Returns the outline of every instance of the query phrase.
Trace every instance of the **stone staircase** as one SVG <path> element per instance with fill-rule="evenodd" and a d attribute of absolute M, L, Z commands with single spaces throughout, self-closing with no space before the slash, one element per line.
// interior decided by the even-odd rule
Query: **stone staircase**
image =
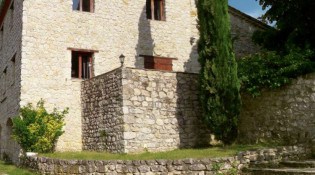
<path fill-rule="evenodd" d="M 243 175 L 315 175 L 315 160 L 306 160 L 302 161 L 283 161 L 279 163 L 276 167 L 273 167 L 269 165 L 264 164 L 254 165 L 244 171 Z"/>

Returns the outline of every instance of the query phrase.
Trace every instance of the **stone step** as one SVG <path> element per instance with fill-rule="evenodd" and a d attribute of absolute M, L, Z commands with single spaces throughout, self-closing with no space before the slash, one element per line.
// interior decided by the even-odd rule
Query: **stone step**
<path fill-rule="evenodd" d="M 301 168 L 315 168 L 315 160 L 307 160 L 303 161 L 286 161 L 280 162 L 280 166 L 283 167 Z"/>
<path fill-rule="evenodd" d="M 269 168 L 250 168 L 242 175 L 315 175 L 315 168 L 279 168 L 275 169 Z"/>

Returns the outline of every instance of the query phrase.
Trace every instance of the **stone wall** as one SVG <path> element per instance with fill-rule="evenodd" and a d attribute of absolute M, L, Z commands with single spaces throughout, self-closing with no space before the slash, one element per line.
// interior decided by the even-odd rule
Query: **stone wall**
<path fill-rule="evenodd" d="M 26 166 L 36 171 L 41 174 L 70 174 L 68 175 L 82 174 L 91 175 L 89 174 L 109 175 L 114 174 L 123 175 L 141 174 L 146 175 L 179 174 L 227 174 L 240 171 L 243 168 L 247 167 L 251 164 L 270 163 L 276 164 L 283 160 L 293 160 L 301 158 L 309 153 L 309 150 L 303 147 L 293 146 L 286 147 L 281 147 L 273 149 L 260 149 L 258 150 L 241 152 L 236 157 L 216 158 L 191 159 L 171 160 L 115 160 L 105 161 L 83 160 L 65 160 L 53 159 L 42 157 L 30 157 L 27 159 Z"/>
<path fill-rule="evenodd" d="M 196 74 L 167 72 L 132 69 L 123 69 L 123 96 L 125 132 L 124 136 L 125 142 L 125 152 L 140 152 L 145 150 L 154 151 L 162 151 L 180 148 L 189 148 L 197 146 L 209 144 L 210 140 L 210 133 L 201 119 L 201 111 L 198 98 L 198 75 Z"/>
<path fill-rule="evenodd" d="M 243 98 L 243 109 L 241 115 L 239 127 L 240 131 L 239 140 L 245 143 L 270 142 L 278 142 L 288 144 L 307 143 L 315 139 L 315 73 L 300 77 L 292 82 L 291 84 L 276 90 L 265 91 L 259 96 L 255 98 L 244 95 Z"/>
<path fill-rule="evenodd" d="M 210 143 L 210 133 L 201 119 L 200 114 L 201 114 L 198 100 L 197 81 L 197 74 L 180 73 L 123 68 L 105 74 L 83 82 L 82 87 L 83 125 L 83 148 L 87 150 L 107 150 L 113 152 L 124 152 L 163 151 L 179 148 L 185 148 L 206 145 Z"/>
<path fill-rule="evenodd" d="M 18 115 L 19 111 L 19 107 L 21 88 L 20 90 L 21 82 L 21 67 L 22 27 L 22 23 L 23 1 L 13 1 L 14 5 L 13 10 L 9 10 L 5 17 L 3 24 L 0 24 L 0 26 L 3 30 L 0 31 L 0 158 L 8 156 L 16 163 L 19 152 L 19 146 L 13 141 L 11 137 L 12 129 L 12 125 L 11 118 Z"/>
<path fill-rule="evenodd" d="M 124 150 L 123 129 L 124 126 L 122 106 L 122 72 L 120 68 L 115 70 L 83 82 L 82 85 L 82 106 L 83 110 L 82 113 L 82 120 L 83 150 L 107 150 L 113 152 L 120 152 Z"/>
<path fill-rule="evenodd" d="M 95 0 L 95 12 L 91 13 L 72 10 L 72 0 L 55 0 L 51 1 L 35 0 L 24 0 L 23 15 L 22 68 L 21 101 L 21 105 L 31 102 L 35 103 L 42 98 L 47 102 L 47 106 L 50 110 L 55 107 L 63 109 L 68 106 L 70 110 L 65 120 L 66 124 L 65 128 L 65 132 L 58 141 L 56 149 L 59 151 L 80 151 L 82 147 L 81 98 L 80 86 L 81 80 L 71 78 L 71 51 L 67 48 L 85 49 L 99 51 L 94 53 L 94 72 L 96 76 L 103 74 L 120 66 L 120 62 L 118 58 L 123 53 L 126 57 L 125 65 L 131 67 L 135 67 L 139 68 L 143 67 L 143 62 L 138 55 L 152 55 L 164 57 L 180 58 L 174 62 L 173 70 L 178 71 L 184 71 L 184 62 L 189 59 L 192 47 L 190 43 L 190 39 L 192 35 L 190 8 L 195 5 L 193 0 L 166 0 L 166 21 L 147 20 L 145 8 L 146 0 L 131 1 L 127 0 Z"/>
<path fill-rule="evenodd" d="M 230 6 L 229 10 L 231 23 L 231 31 L 232 39 L 234 43 L 233 48 L 234 46 L 234 51 L 237 58 L 240 58 L 247 55 L 259 52 L 261 48 L 252 41 L 252 36 L 255 31 L 260 30 L 265 30 L 269 28 L 270 27 L 260 22 L 256 19 L 249 16 Z"/>

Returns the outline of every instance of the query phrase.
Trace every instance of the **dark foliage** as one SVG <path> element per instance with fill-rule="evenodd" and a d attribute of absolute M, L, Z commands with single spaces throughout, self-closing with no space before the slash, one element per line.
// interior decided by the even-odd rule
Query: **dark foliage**
<path fill-rule="evenodd" d="M 292 78 L 295 78 L 301 75 L 315 71 L 315 63 L 308 59 L 314 56 L 314 52 L 308 49 L 309 50 L 291 49 L 287 55 L 281 55 L 273 51 L 259 53 L 251 56 L 246 57 L 242 59 L 238 60 L 239 68 L 238 74 L 241 81 L 242 86 L 241 87 L 242 91 L 247 92 L 255 96 L 259 95 L 261 90 L 265 88 L 277 88 L 290 82 Z"/>
<path fill-rule="evenodd" d="M 231 144 L 237 138 L 237 126 L 241 103 L 240 100 L 239 90 L 240 86 L 237 74 L 237 64 L 232 49 L 232 43 L 230 33 L 230 22 L 228 14 L 228 0 L 198 0 L 197 4 L 198 12 L 200 39 L 198 44 L 199 60 L 201 65 L 200 78 L 200 98 L 203 111 L 203 115 L 208 125 L 218 140 L 222 141 L 226 144 Z"/>

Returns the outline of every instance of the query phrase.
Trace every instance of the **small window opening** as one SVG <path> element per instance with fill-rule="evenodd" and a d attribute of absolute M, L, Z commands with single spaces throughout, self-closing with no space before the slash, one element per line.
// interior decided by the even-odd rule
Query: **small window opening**
<path fill-rule="evenodd" d="M 93 77 L 93 64 L 92 66 L 93 60 L 93 52 L 86 52 L 76 51 L 72 51 L 72 58 L 71 62 L 72 64 L 71 73 L 71 77 L 74 78 L 84 79 L 88 79 Z"/>
<path fill-rule="evenodd" d="M 165 20 L 165 0 L 147 0 L 146 3 L 146 7 L 147 19 L 160 20 Z"/>
<path fill-rule="evenodd" d="M 7 72 L 7 67 L 6 67 L 3 72 L 5 75 Z"/>
<path fill-rule="evenodd" d="M 13 54 L 15 55 L 11 58 L 11 62 L 14 63 L 15 63 L 16 59 L 16 54 Z"/>
<path fill-rule="evenodd" d="M 15 82 L 15 80 L 16 76 L 15 78 L 16 72 L 15 74 L 16 68 L 16 63 L 15 65 L 16 59 L 16 54 L 13 54 L 15 55 L 11 58 L 12 68 L 12 84 L 11 84 L 12 86 Z"/>
<path fill-rule="evenodd" d="M 74 10 L 88 12 L 94 12 L 94 0 L 73 0 L 73 4 L 72 9 Z"/>

